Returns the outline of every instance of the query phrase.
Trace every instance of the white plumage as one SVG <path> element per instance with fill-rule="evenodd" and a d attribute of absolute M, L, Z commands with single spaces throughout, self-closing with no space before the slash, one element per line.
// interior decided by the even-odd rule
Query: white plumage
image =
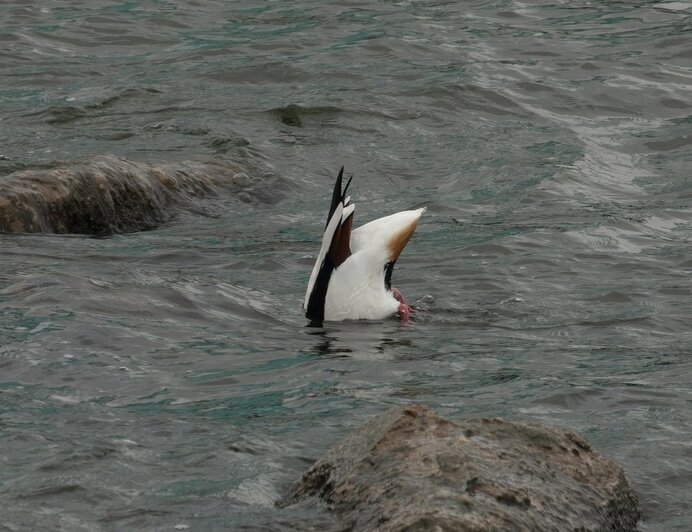
<path fill-rule="evenodd" d="M 395 262 L 411 236 L 425 208 L 405 211 L 374 220 L 354 230 L 351 227 L 355 207 L 345 195 L 349 182 L 342 193 L 341 189 L 343 172 L 342 168 L 335 185 L 330 212 L 321 247 L 308 284 L 304 305 L 307 317 L 316 322 L 352 319 L 384 319 L 399 312 L 400 318 L 407 319 L 410 309 L 397 290 L 392 291 L 390 284 L 391 273 Z"/>
<path fill-rule="evenodd" d="M 392 257 L 389 242 L 412 224 L 417 223 L 425 208 L 415 210 L 403 211 L 368 223 L 354 230 L 351 235 L 351 255 L 332 274 L 327 291 L 325 305 L 325 320 L 336 321 L 347 319 L 384 319 L 396 313 L 400 303 L 385 285 L 385 265 L 395 261 L 397 257 Z"/>

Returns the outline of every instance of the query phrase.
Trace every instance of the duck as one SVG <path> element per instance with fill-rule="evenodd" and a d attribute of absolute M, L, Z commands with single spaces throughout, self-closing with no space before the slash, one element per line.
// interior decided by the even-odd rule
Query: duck
<path fill-rule="evenodd" d="M 320 249 L 308 282 L 303 307 L 307 320 L 318 325 L 325 321 L 362 320 L 380 320 L 396 316 L 403 322 L 408 322 L 414 309 L 407 303 L 400 291 L 391 284 L 394 265 L 413 234 L 426 207 L 403 211 L 379 218 L 353 229 L 353 219 L 355 207 L 347 193 L 352 179 L 352 175 L 342 190 L 344 167 L 340 169 L 333 189 L 330 207 Z"/>

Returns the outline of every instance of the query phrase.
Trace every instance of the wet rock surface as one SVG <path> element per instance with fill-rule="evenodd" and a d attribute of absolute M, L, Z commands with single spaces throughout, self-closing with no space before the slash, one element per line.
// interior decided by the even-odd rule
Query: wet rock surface
<path fill-rule="evenodd" d="M 249 170 L 238 162 L 219 160 L 204 164 L 194 163 L 181 163 L 165 165 L 156 165 L 134 162 L 112 156 L 103 156 L 84 163 L 50 169 L 22 170 L 0 178 L 0 233 L 70 233 L 102 236 L 151 229 L 169 220 L 172 215 L 171 208 L 192 198 L 214 195 L 224 187 L 246 192 L 256 187 L 261 178 L 248 178 Z M 249 199 L 246 193 L 240 200 Z"/>
<path fill-rule="evenodd" d="M 307 471 L 299 482 L 289 489 L 277 505 L 283 507 L 299 503 L 310 504 L 319 499 L 340 515 L 344 530 L 408 530 L 488 531 L 493 530 L 618 531 L 636 530 L 639 514 L 636 497 L 628 483 L 620 466 L 596 452 L 586 440 L 574 433 L 537 424 L 512 422 L 495 419 L 465 419 L 453 422 L 422 406 L 396 408 L 375 417 L 330 450 Z"/>

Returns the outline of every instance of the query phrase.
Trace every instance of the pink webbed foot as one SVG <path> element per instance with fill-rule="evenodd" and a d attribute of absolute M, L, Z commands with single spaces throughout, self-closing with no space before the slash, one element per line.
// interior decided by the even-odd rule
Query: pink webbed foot
<path fill-rule="evenodd" d="M 401 322 L 405 322 L 409 321 L 411 313 L 416 311 L 410 306 L 408 304 L 401 293 L 397 288 L 393 287 L 391 289 L 392 294 L 397 301 L 399 301 L 398 314 Z"/>

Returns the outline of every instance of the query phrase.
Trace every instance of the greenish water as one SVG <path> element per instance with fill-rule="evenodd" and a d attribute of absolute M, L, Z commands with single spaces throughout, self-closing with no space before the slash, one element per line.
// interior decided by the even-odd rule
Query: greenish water
<path fill-rule="evenodd" d="M 200 530 L 329 528 L 333 522 L 317 508 L 275 509 L 272 501 L 330 445 L 392 403 L 425 402 L 448 416 L 499 416 L 540 421 L 578 430 L 605 454 L 621 462 L 641 499 L 644 531 L 692 529 L 692 323 L 690 173 L 692 162 L 692 2 L 382 2 L 64 1 L 45 4 L 11 0 L 0 5 L 0 172 L 46 167 L 108 153 L 148 162 L 206 161 L 215 156 L 250 161 L 291 183 L 274 198 L 219 195 L 153 231 L 107 238 L 0 235 L 0 527 L 9 530 Z M 342 164 L 355 175 L 352 188 L 357 224 L 401 209 L 427 205 L 429 210 L 397 266 L 393 282 L 421 309 L 414 323 L 340 323 L 308 329 L 299 307 L 317 248 L 334 174 Z"/>

